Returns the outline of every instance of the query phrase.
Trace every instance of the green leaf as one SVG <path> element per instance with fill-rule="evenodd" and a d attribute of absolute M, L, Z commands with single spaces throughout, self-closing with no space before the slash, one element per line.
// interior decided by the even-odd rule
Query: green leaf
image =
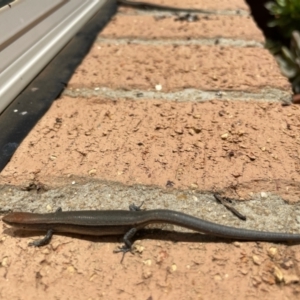
<path fill-rule="evenodd" d="M 290 50 L 286 47 L 282 47 L 282 51 L 284 58 L 288 61 L 290 62 L 288 63 L 294 64 L 295 59 L 293 55 Z"/>
<path fill-rule="evenodd" d="M 268 2 L 264 4 L 266 5 L 265 6 L 268 10 L 273 11 L 274 7 L 276 7 L 276 4 L 273 2 Z"/>
<path fill-rule="evenodd" d="M 270 28 L 278 26 L 277 22 L 275 21 L 277 20 L 273 20 L 269 22 L 268 21 L 268 25 L 267 23 L 268 27 L 270 27 Z"/>
<path fill-rule="evenodd" d="M 277 4 L 282 7 L 285 7 L 286 5 L 286 0 L 277 0 Z"/>

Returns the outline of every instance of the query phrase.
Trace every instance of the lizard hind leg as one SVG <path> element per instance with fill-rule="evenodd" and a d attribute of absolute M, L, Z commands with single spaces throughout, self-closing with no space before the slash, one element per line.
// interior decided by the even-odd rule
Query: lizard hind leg
<path fill-rule="evenodd" d="M 136 228 L 131 228 L 123 237 L 124 245 L 120 247 L 119 248 L 119 249 L 114 251 L 114 253 L 119 253 L 119 252 L 123 253 L 122 260 L 121 258 L 121 263 L 122 263 L 126 253 L 132 250 L 132 244 L 131 240 L 134 235 L 136 234 L 137 230 Z"/>

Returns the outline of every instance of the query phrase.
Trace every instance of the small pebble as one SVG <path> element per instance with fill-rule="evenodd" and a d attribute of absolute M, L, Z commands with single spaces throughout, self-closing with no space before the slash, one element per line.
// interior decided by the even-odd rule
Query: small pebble
<path fill-rule="evenodd" d="M 224 133 L 226 134 L 222 134 L 221 137 L 223 140 L 227 139 L 229 135 L 228 133 Z"/>
<path fill-rule="evenodd" d="M 157 91 L 161 91 L 162 89 L 162 85 L 158 84 L 156 86 L 155 84 L 155 88 Z"/>
<path fill-rule="evenodd" d="M 275 247 L 270 247 L 268 250 L 268 255 L 271 257 L 275 257 L 277 254 L 278 253 L 278 249 Z"/>
<path fill-rule="evenodd" d="M 252 257 L 254 264 L 259 265 L 261 264 L 260 258 L 258 256 L 254 255 Z"/>
<path fill-rule="evenodd" d="M 264 199 L 268 197 L 268 194 L 265 192 L 261 192 L 261 198 L 265 198 Z"/>
<path fill-rule="evenodd" d="M 274 275 L 277 282 L 282 282 L 283 280 L 283 274 L 282 272 L 278 267 L 274 266 Z"/>

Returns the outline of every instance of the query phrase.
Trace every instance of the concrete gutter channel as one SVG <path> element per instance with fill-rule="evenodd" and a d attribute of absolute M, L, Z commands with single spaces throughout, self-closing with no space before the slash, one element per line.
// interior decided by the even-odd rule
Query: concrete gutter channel
<path fill-rule="evenodd" d="M 168 164 L 164 162 L 159 165 L 149 163 L 145 168 L 157 172 L 149 180 L 142 176 L 135 179 L 134 175 L 140 164 L 131 162 L 115 169 L 113 162 L 128 154 L 133 144 L 126 137 L 119 143 L 107 150 L 114 159 L 106 158 L 107 170 L 101 163 L 104 151 L 100 150 L 108 137 L 114 138 L 110 130 L 101 132 L 84 144 L 80 144 L 79 135 L 83 134 L 87 138 L 106 117 L 108 123 L 118 113 L 112 112 L 122 110 L 121 101 L 128 101 L 128 105 L 134 107 L 133 112 L 140 103 L 147 106 L 147 101 L 158 107 L 169 102 L 174 111 L 182 109 L 181 105 L 210 105 L 210 100 L 225 103 L 222 107 L 230 107 L 231 103 L 239 102 L 245 107 L 237 109 L 247 114 L 247 108 L 263 105 L 267 119 L 268 104 L 273 110 L 290 109 L 279 122 L 284 122 L 292 113 L 296 120 L 300 115 L 296 108 L 281 108 L 280 104 L 290 99 L 291 89 L 286 79 L 282 77 L 271 54 L 262 48 L 263 37 L 248 14 L 248 8 L 242 0 L 225 3 L 220 0 L 208 5 L 204 0 L 200 7 L 219 10 L 215 16 L 200 16 L 197 22 L 174 22 L 172 14 L 158 12 L 146 12 L 123 8 L 99 35 L 90 52 L 76 71 L 63 93 L 24 141 L 1 174 L 0 199 L 0 209 L 41 212 L 52 212 L 59 206 L 64 210 L 105 209 L 127 209 L 130 203 L 139 204 L 144 201 L 144 209 L 161 208 L 174 209 L 218 223 L 238 227 L 268 231 L 300 232 L 300 203 L 296 202 L 300 188 L 295 188 L 295 194 L 285 198 L 274 189 L 270 190 L 262 188 L 251 191 L 251 183 L 241 198 L 248 201 L 234 201 L 233 206 L 248 217 L 246 222 L 239 220 L 214 200 L 212 190 L 226 190 L 223 184 L 206 184 L 202 190 L 199 180 L 219 176 L 228 185 L 228 178 L 245 178 L 239 174 L 233 176 L 224 165 L 210 174 L 206 167 L 205 172 L 199 167 L 198 185 L 187 183 L 186 179 L 177 180 L 174 187 L 165 187 L 165 175 L 163 183 L 158 174 L 169 174 L 172 182 L 176 176 L 174 169 L 167 173 Z M 298 157 L 281 171 L 276 171 L 288 154 L 284 152 L 277 162 L 269 161 L 270 169 L 263 167 L 258 171 L 260 163 L 256 165 L 255 171 L 247 171 L 246 163 L 238 167 L 241 173 L 247 173 L 247 179 L 255 181 L 256 177 L 267 179 L 286 179 L 296 183 L 300 181 L 297 169 Z M 218 32 L 211 35 L 208 29 L 201 38 L 192 36 L 193 26 L 200 28 L 202 23 L 215 17 L 209 26 Z M 87 110 L 86 120 L 71 124 L 77 115 L 75 106 L 81 102 Z M 220 142 L 204 141 L 206 153 L 215 152 Z M 201 62 L 189 52 L 189 47 L 198 47 L 204 53 Z M 191 79 L 184 77 L 196 63 L 203 65 Z M 68 139 L 59 141 L 60 126 L 68 126 Z M 180 55 L 173 62 L 169 56 L 171 52 L 163 47 L 177 50 Z M 204 56 L 211 51 L 219 52 L 214 63 Z M 235 22 L 234 18 L 244 18 L 235 32 L 229 24 Z M 173 143 L 174 139 L 162 134 L 161 143 Z M 179 151 L 174 154 L 180 166 L 185 159 Z M 99 161 L 92 161 L 89 154 L 99 150 Z M 186 70 L 181 66 L 188 63 L 186 57 L 194 59 Z M 69 149 L 70 153 L 58 154 L 59 147 Z M 239 78 L 240 71 L 250 75 L 244 80 Z M 114 107 L 102 112 L 101 104 Z M 224 24 L 224 28 L 214 27 L 214 22 Z M 262 135 L 262 139 L 270 138 L 258 130 L 256 135 Z M 88 114 L 99 110 L 96 118 Z M 45 190 L 37 191 L 39 185 L 46 186 Z M 124 179 L 118 179 L 127 172 L 131 173 Z M 220 121 L 220 135 L 225 132 Z M 142 26 L 150 29 L 144 35 Z M 172 5 L 178 2 L 169 0 L 167 4 Z M 192 157 L 186 164 L 194 164 Z M 64 106 L 64 101 L 75 104 Z M 169 159 L 166 154 L 157 157 Z M 196 106 L 196 110 L 201 111 L 202 106 Z M 32 182 L 35 188 L 27 188 Z M 164 225 L 165 230 L 174 228 Z M 173 23 L 177 30 L 171 30 Z M 43 151 L 42 156 L 38 155 L 38 151 Z M 147 58 L 147 68 L 143 63 Z M 179 130 L 177 135 L 185 135 Z M 196 153 L 195 149 L 186 152 Z M 186 231 L 181 228 L 175 228 L 179 231 Z M 160 58 L 156 52 L 159 47 Z M 140 141 L 142 147 L 147 143 Z M 165 22 L 162 27 L 159 20 Z M 149 128 L 149 135 L 154 134 Z M 285 199 L 295 203 L 290 204 Z M 136 26 L 140 21 L 142 25 Z"/>
<path fill-rule="evenodd" d="M 64 30 L 68 23 L 62 24 L 59 28 L 56 22 L 65 20 L 64 15 L 59 17 L 51 14 L 44 20 L 45 24 L 38 23 L 31 27 L 33 32 L 28 31 L 26 35 L 20 34 L 15 37 L 17 41 L 10 43 L 1 54 L 5 63 L 1 72 L 1 106 L 0 129 L 1 133 L 0 140 L 0 171 L 4 168 L 19 145 L 41 117 L 49 108 L 53 102 L 62 92 L 77 66 L 80 64 L 100 30 L 104 27 L 116 10 L 116 3 L 109 1 L 101 1 L 97 3 L 88 3 L 100 5 L 101 9 L 93 16 L 94 6 L 89 11 L 93 17 L 74 21 L 77 14 L 73 14 L 69 22 L 73 21 L 79 29 L 77 32 L 75 26 L 69 26 L 69 30 Z M 2 12 L 6 18 L 14 19 L 24 10 L 36 17 L 32 10 L 25 8 L 35 3 L 29 1 L 15 4 L 18 10 L 11 16 Z M 82 12 L 75 3 L 70 3 L 69 11 L 75 6 L 78 10 L 77 15 Z M 38 36 L 46 34 L 46 40 L 39 45 L 40 40 Z M 53 39 L 58 38 L 57 32 L 64 37 L 53 43 Z M 23 51 L 26 58 L 17 59 Z M 48 27 L 56 29 L 49 35 Z M 27 67 L 30 63 L 34 64 L 35 68 Z M 12 53 L 6 61 L 6 53 Z M 24 44 L 21 39 L 26 40 Z M 30 69 L 28 73 L 25 68 Z M 63 12 L 68 15 L 70 12 Z M 80 27 L 80 23 L 85 25 Z M 64 4 L 61 8 L 65 9 Z M 23 5 L 26 7 L 17 7 Z M 44 51 L 43 55 L 39 54 Z M 18 46 L 18 42 L 22 47 Z"/>

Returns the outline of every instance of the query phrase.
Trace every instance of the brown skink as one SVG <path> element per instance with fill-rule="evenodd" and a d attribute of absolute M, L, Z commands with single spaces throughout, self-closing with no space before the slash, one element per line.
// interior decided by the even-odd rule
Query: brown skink
<path fill-rule="evenodd" d="M 10 213 L 3 218 L 4 222 L 12 226 L 26 230 L 43 231 L 47 231 L 46 237 L 41 240 L 33 241 L 30 245 L 37 246 L 41 246 L 49 243 L 54 232 L 101 236 L 108 235 L 123 235 L 123 240 L 125 244 L 120 251 L 125 252 L 130 251 L 132 243 L 131 240 L 135 233 L 149 224 L 158 223 L 167 223 L 183 227 L 214 236 L 236 240 L 281 242 L 292 241 L 300 241 L 300 234 L 295 234 L 275 232 L 270 232 L 242 229 L 221 225 L 207 221 L 179 212 L 170 210 L 158 209 L 142 211 L 136 206 L 131 206 L 131 211 L 121 210 L 87 211 L 68 211 L 62 212 L 60 208 L 54 213 L 39 214 L 35 213 L 17 212 Z"/>

